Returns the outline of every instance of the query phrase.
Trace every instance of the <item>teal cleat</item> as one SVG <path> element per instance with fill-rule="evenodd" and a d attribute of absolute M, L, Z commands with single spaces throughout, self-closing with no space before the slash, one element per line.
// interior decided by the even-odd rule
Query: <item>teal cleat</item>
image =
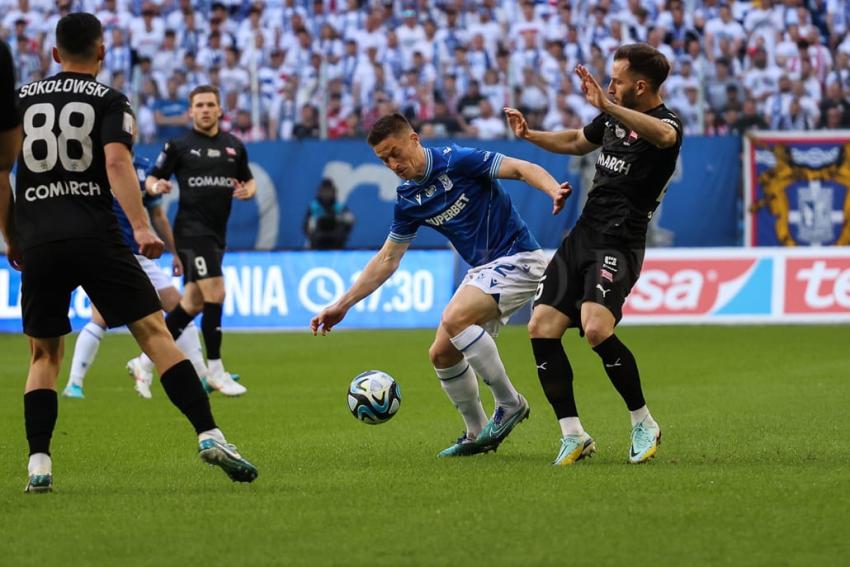
<path fill-rule="evenodd" d="M 661 432 L 660 428 L 657 424 L 653 425 L 645 424 L 644 420 L 636 425 L 632 430 L 629 457 L 630 463 L 635 464 L 643 463 L 654 457 L 661 442 Z"/>
<path fill-rule="evenodd" d="M 27 485 L 25 489 L 25 493 L 45 493 L 52 492 L 52 474 L 30 474 Z"/>
<path fill-rule="evenodd" d="M 591 457 L 596 451 L 596 445 L 594 440 L 586 433 L 579 435 L 567 435 L 562 438 L 559 452 L 552 464 L 559 466 L 566 466 L 577 462 L 586 457 Z"/>
<path fill-rule="evenodd" d="M 212 466 L 218 466 L 227 474 L 230 479 L 236 482 L 251 482 L 257 478 L 258 470 L 254 465 L 241 456 L 233 444 L 223 443 L 209 437 L 199 443 L 199 455 L 201 460 Z"/>
<path fill-rule="evenodd" d="M 487 452 L 491 450 L 495 451 L 495 448 L 489 448 L 479 445 L 476 440 L 470 437 L 465 431 L 453 445 L 439 452 L 437 457 L 460 457 L 473 455 Z"/>
<path fill-rule="evenodd" d="M 497 407 L 496 411 L 481 433 L 476 439 L 476 443 L 489 450 L 495 450 L 506 438 L 511 432 L 517 424 L 529 417 L 530 411 L 529 404 L 522 395 L 519 395 L 520 404 L 520 408 L 512 414 L 508 416 L 505 415 L 505 408 L 501 406 Z"/>
<path fill-rule="evenodd" d="M 82 387 L 72 383 L 73 384 L 68 384 L 62 393 L 62 396 L 66 398 L 77 399 L 84 399 L 84 393 Z"/>

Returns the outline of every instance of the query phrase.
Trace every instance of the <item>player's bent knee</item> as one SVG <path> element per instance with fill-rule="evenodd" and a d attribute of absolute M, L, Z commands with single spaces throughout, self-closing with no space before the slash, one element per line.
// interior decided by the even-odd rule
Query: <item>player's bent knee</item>
<path fill-rule="evenodd" d="M 449 307 L 443 314 L 441 320 L 441 324 L 450 337 L 455 337 L 471 325 L 475 324 L 475 320 L 469 316 L 456 309 Z"/>
<path fill-rule="evenodd" d="M 538 311 L 534 311 L 527 327 L 530 338 L 547 338 L 560 339 L 563 335 L 568 325 L 568 319 L 566 323 L 558 321 L 551 320 Z"/>
<path fill-rule="evenodd" d="M 602 343 L 614 333 L 613 327 L 606 323 L 591 319 L 585 324 L 584 328 L 585 336 L 589 344 L 594 347 Z"/>
<path fill-rule="evenodd" d="M 435 341 L 429 349 L 429 358 L 432 364 L 436 368 L 448 368 L 458 363 L 463 356 L 463 355 L 447 345 Z"/>

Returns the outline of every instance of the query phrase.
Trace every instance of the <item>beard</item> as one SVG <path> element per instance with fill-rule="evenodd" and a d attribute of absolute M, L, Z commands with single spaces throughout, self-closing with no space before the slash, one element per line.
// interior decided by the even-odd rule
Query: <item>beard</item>
<path fill-rule="evenodd" d="M 637 101 L 637 96 L 633 88 L 628 90 L 623 91 L 620 97 L 620 104 L 624 107 L 630 109 L 634 109 L 638 106 Z"/>

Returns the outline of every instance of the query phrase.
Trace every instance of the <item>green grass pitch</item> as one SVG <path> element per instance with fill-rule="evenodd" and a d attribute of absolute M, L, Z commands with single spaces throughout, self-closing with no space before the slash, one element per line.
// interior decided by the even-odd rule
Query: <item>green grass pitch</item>
<path fill-rule="evenodd" d="M 462 431 L 462 422 L 444 396 L 426 359 L 432 331 L 336 331 L 325 338 L 301 334 L 226 334 L 224 356 L 250 390 L 241 400 L 213 396 L 213 408 L 223 430 L 261 470 L 253 485 L 238 485 L 197 460 L 194 434 L 157 385 L 151 402 L 136 397 L 122 365 L 134 352 L 129 335 L 108 335 L 87 381 L 85 401 L 60 399 L 60 414 L 53 443 L 55 493 L 48 495 L 24 495 L 26 451 L 22 420 L 22 391 L 28 361 L 23 337 L 0 336 L 0 564 L 5 565 L 637 565 L 845 565 L 850 551 L 850 335 L 848 327 L 734 327 L 630 327 L 618 333 L 637 355 L 649 404 L 664 431 L 664 443 L 653 463 L 627 466 L 629 418 L 594 353 L 571 332 L 565 341 L 576 375 L 576 390 L 583 423 L 600 445 L 595 458 L 564 469 L 549 466 L 558 446 L 558 426 L 538 384 L 524 328 L 506 328 L 498 342 L 510 375 L 532 405 L 531 419 L 519 426 L 497 453 L 460 460 L 439 460 L 434 456 Z M 387 424 L 367 427 L 348 414 L 345 391 L 352 376 L 372 368 L 384 369 L 399 380 L 404 398 L 399 414 Z M 63 387 L 74 339 L 70 336 L 61 381 Z M 489 391 L 481 387 L 487 409 L 493 408 Z"/>

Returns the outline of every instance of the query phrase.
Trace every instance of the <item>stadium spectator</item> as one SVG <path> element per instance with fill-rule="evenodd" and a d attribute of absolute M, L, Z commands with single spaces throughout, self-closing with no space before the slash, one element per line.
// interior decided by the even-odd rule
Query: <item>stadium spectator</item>
<path fill-rule="evenodd" d="M 231 134 L 243 142 L 257 142 L 266 140 L 266 133 L 260 126 L 253 123 L 251 112 L 244 109 L 239 109 L 236 115 L 236 122 L 230 130 Z"/>
<path fill-rule="evenodd" d="M 842 128 L 850 127 L 850 103 L 844 95 L 844 90 L 840 82 L 832 82 L 827 88 L 827 93 L 820 106 L 820 111 L 822 122 L 821 127 L 825 127 L 824 122 L 828 114 L 836 108 L 840 117 L 839 122 Z"/>
<path fill-rule="evenodd" d="M 481 93 L 478 81 L 470 81 L 468 89 L 459 100 L 457 109 L 459 114 L 469 123 L 480 115 L 480 102 L 485 98 Z"/>
<path fill-rule="evenodd" d="M 189 118 L 188 114 L 189 106 L 187 99 L 178 96 L 178 84 L 176 79 L 172 77 L 167 80 L 166 96 L 157 100 L 154 104 L 154 108 L 157 138 L 163 141 L 179 137 L 188 131 Z"/>
<path fill-rule="evenodd" d="M 765 102 L 780 92 L 780 75 L 803 83 L 800 106 L 821 125 L 826 121 L 819 111 L 829 85 L 838 82 L 850 89 L 850 15 L 843 0 L 762 0 L 750 3 L 721 0 L 607 0 L 551 3 L 523 0 L 365 2 L 361 0 L 272 0 L 267 2 L 167 0 L 0 0 L 0 35 L 8 38 L 22 83 L 59 71 L 49 52 L 55 42 L 52 29 L 60 17 L 75 8 L 96 12 L 106 31 L 107 54 L 98 80 L 111 85 L 115 73 L 122 73 L 124 89 L 140 114 L 139 131 L 151 131 L 149 113 L 142 111 L 142 90 L 151 76 L 165 93 L 168 79 L 179 75 L 179 96 L 206 82 L 221 86 L 224 91 L 236 89 L 240 100 L 246 100 L 254 74 L 260 86 L 259 109 L 263 129 L 278 138 L 285 121 L 288 136 L 304 105 L 321 107 L 321 121 L 326 120 L 324 80 L 342 79 L 342 107 L 360 106 L 364 127 L 378 106 L 378 95 L 406 108 L 413 119 L 427 120 L 435 108 L 429 100 L 443 99 L 452 115 L 460 110 L 468 123 L 478 115 L 480 98 L 486 97 L 497 110 L 504 95 L 510 104 L 535 107 L 532 119 L 558 122 L 564 112 L 555 102 L 576 64 L 586 64 L 604 85 L 610 76 L 611 50 L 630 41 L 647 42 L 662 52 L 677 69 L 668 78 L 666 99 L 686 101 L 685 87 L 695 79 L 702 94 L 694 111 L 700 116 L 712 109 L 719 118 L 751 96 L 757 101 L 760 112 L 775 115 Z M 585 122 L 593 119 L 584 107 L 569 103 L 571 110 Z M 285 86 L 293 91 L 295 99 L 282 102 Z M 408 79 L 408 70 L 416 70 L 415 84 Z M 282 114 L 277 108 L 295 106 Z"/>
<path fill-rule="evenodd" d="M 771 124 L 772 128 L 778 130 L 809 130 L 813 128 L 814 123 L 813 119 L 802 107 L 800 100 L 796 97 L 792 96 L 790 99 L 787 110 L 778 115 L 773 117 Z"/>
<path fill-rule="evenodd" d="M 470 123 L 466 132 L 472 136 L 484 140 L 504 138 L 506 134 L 506 128 L 505 121 L 501 114 L 496 115 L 492 105 L 487 99 L 482 99 L 479 103 L 480 112 L 478 117 L 474 118 Z"/>
<path fill-rule="evenodd" d="M 752 98 L 746 98 L 743 104 L 743 109 L 737 123 L 735 124 L 734 129 L 737 133 L 744 134 L 750 130 L 764 130 L 768 128 L 768 123 L 758 111 L 757 101 Z"/>
<path fill-rule="evenodd" d="M 292 136 L 297 139 L 316 138 L 320 138 L 320 130 L 318 118 L 318 108 L 308 104 L 302 107 L 299 122 L 294 125 L 292 132 Z"/>
<path fill-rule="evenodd" d="M 354 216 L 345 204 L 337 201 L 337 188 L 331 179 L 325 178 L 319 184 L 315 198 L 309 204 L 304 221 L 303 230 L 308 240 L 308 247 L 315 250 L 343 249 L 354 223 Z"/>
<path fill-rule="evenodd" d="M 457 116 L 450 114 L 448 105 L 443 100 L 436 100 L 434 104 L 434 110 L 433 115 L 422 126 L 423 137 L 431 137 L 442 138 L 453 137 L 464 131 L 464 125 Z M 428 136 L 424 135 L 428 129 Z"/>

